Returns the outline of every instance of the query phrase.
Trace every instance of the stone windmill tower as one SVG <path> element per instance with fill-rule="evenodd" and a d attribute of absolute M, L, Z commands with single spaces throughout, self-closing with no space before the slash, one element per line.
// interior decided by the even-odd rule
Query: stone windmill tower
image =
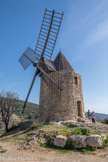
<path fill-rule="evenodd" d="M 41 76 L 41 82 L 40 95 L 39 114 L 39 120 L 42 121 L 51 121 L 68 120 L 72 120 L 73 118 L 77 118 L 78 116 L 83 117 L 85 117 L 84 106 L 83 100 L 82 83 L 81 76 L 73 70 L 73 69 L 61 51 L 60 51 L 57 56 L 55 60 L 53 62 L 48 60 L 46 60 L 45 64 L 53 68 L 50 70 L 48 72 L 51 77 L 62 89 L 60 96 L 60 98 L 55 95 L 56 91 L 55 93 L 52 93 L 52 88 L 54 92 L 54 90 L 53 87 L 49 88 L 49 84 L 47 80 L 46 82 L 44 75 Z"/>

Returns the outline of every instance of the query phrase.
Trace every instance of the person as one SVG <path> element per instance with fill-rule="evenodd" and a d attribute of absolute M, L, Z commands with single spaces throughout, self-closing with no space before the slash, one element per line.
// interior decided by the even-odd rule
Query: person
<path fill-rule="evenodd" d="M 95 115 L 94 110 L 91 115 L 92 117 L 92 122 L 95 123 Z"/>
<path fill-rule="evenodd" d="M 90 121 L 90 110 L 88 110 L 88 118 Z"/>

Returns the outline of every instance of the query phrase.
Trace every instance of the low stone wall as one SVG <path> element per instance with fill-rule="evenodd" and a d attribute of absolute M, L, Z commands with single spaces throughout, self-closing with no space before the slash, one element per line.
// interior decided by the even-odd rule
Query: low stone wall
<path fill-rule="evenodd" d="M 60 135 L 56 136 L 56 138 L 54 138 L 53 143 L 55 146 L 63 148 L 66 146 L 67 141 L 71 142 L 70 143 L 70 147 L 71 146 L 75 148 L 86 148 L 88 146 L 94 147 L 98 147 L 102 146 L 103 142 L 103 140 L 101 136 L 102 135 L 90 135 L 88 136 L 84 135 L 77 134 L 73 135 L 68 138 L 64 136 Z"/>

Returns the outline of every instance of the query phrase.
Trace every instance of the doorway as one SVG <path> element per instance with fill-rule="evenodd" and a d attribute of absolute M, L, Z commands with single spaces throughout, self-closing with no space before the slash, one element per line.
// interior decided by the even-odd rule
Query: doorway
<path fill-rule="evenodd" d="M 78 116 L 82 116 L 82 112 L 81 101 L 77 101 L 77 104 Z"/>

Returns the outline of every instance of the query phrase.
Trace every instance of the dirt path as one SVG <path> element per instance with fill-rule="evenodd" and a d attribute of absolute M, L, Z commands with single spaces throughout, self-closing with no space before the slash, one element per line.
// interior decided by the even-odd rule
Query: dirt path
<path fill-rule="evenodd" d="M 58 151 L 55 151 L 40 147 L 37 147 L 35 151 L 34 152 L 27 150 L 18 150 L 19 146 L 18 144 L 7 142 L 0 142 L 0 147 L 1 145 L 3 149 L 7 149 L 8 150 L 4 153 L 0 153 L 0 162 L 4 162 L 6 161 L 10 162 L 14 161 L 17 162 L 26 161 L 31 162 L 29 161 L 46 162 L 108 162 L 108 148 L 107 148 L 103 150 L 98 150 L 96 151 L 96 155 L 92 155 L 82 154 L 78 152 L 72 151 L 68 153 L 63 154 Z"/>

